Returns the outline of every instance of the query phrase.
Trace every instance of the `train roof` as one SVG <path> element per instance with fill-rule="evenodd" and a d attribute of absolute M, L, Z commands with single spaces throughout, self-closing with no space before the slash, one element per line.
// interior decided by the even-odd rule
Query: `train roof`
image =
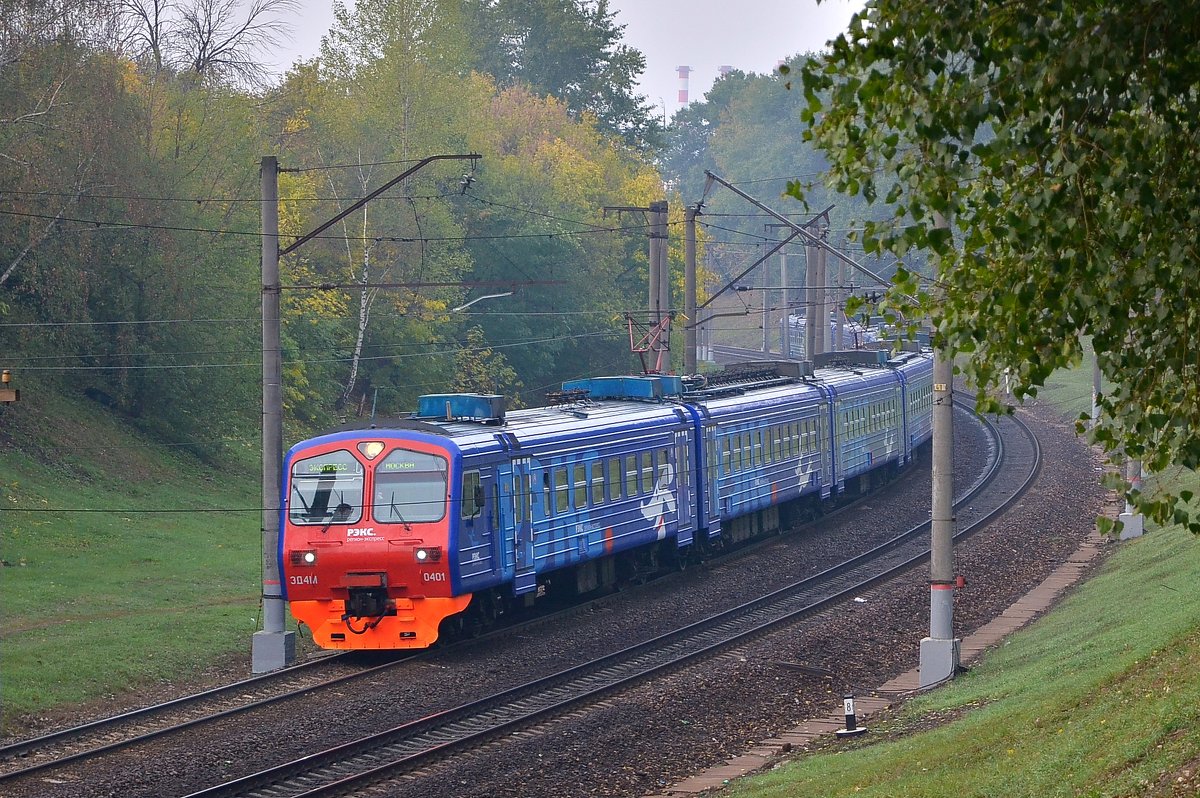
<path fill-rule="evenodd" d="M 653 400 L 624 398 L 591 399 L 585 390 L 565 391 L 559 395 L 559 405 L 504 411 L 502 397 L 476 394 L 447 394 L 422 397 L 420 415 L 346 424 L 328 434 L 336 436 L 379 430 L 379 434 L 398 432 L 449 438 L 464 452 L 513 450 L 586 440 L 594 443 L 607 436 L 626 436 L 641 429 L 659 431 L 687 423 L 690 416 L 683 404 L 698 406 L 705 415 L 717 416 L 797 402 L 820 401 L 825 388 L 842 397 L 894 383 L 894 369 L 908 370 L 928 362 L 929 353 L 902 353 L 881 365 L 849 364 L 816 369 L 812 377 L 786 376 L 730 383 L 716 389 Z M 646 377 L 624 377 L 596 380 L 609 387 L 624 382 L 632 384 L 635 395 L 646 391 Z M 679 378 L 664 378 L 674 391 Z M 444 404 L 446 418 L 438 417 Z"/>
<path fill-rule="evenodd" d="M 473 420 L 416 419 L 412 418 L 382 419 L 372 425 L 348 425 L 340 431 L 356 430 L 367 432 L 372 429 L 406 431 L 450 438 L 462 451 L 485 452 L 549 445 L 561 442 L 576 442 L 583 436 L 593 440 L 606 435 L 623 436 L 644 429 L 662 430 L 664 423 L 683 425 L 688 416 L 685 409 L 675 402 L 652 403 L 623 400 L 583 401 L 560 405 L 515 410 L 504 413 L 503 419 L 489 423 Z"/>

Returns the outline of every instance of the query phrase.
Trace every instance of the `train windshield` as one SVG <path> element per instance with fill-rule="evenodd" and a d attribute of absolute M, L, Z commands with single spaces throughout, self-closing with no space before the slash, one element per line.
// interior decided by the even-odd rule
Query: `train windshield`
<path fill-rule="evenodd" d="M 287 500 L 289 521 L 298 524 L 356 523 L 362 518 L 364 475 L 363 465 L 347 451 L 336 451 L 293 462 L 291 470 L 289 495 Z"/>
<path fill-rule="evenodd" d="M 447 485 L 448 464 L 445 457 L 399 449 L 390 453 L 375 469 L 373 517 L 376 522 L 403 524 L 440 521 L 445 515 L 448 496 Z"/>

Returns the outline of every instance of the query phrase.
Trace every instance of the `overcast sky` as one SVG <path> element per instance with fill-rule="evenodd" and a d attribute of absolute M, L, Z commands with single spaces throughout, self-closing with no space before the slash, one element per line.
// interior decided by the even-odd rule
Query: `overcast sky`
<path fill-rule="evenodd" d="M 846 29 L 851 15 L 863 5 L 862 0 L 825 0 L 819 4 L 814 0 L 609 0 L 618 24 L 625 25 L 625 41 L 646 55 L 646 70 L 641 79 L 640 91 L 669 115 L 679 108 L 677 66 L 693 67 L 689 82 L 690 100 L 702 99 L 724 64 L 747 72 L 770 73 L 779 61 L 794 54 L 824 48 L 825 42 Z M 301 0 L 304 16 L 295 23 L 290 46 L 280 56 L 282 67 L 317 54 L 321 38 L 332 24 L 331 0 Z"/>

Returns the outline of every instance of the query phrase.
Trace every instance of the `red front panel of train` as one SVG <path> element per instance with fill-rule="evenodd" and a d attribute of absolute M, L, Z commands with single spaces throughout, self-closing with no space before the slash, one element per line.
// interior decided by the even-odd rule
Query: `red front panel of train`
<path fill-rule="evenodd" d="M 449 536 L 451 456 L 443 447 L 421 441 L 341 436 L 294 452 L 286 474 L 285 522 L 281 549 L 283 578 L 293 615 L 309 627 L 317 644 L 329 648 L 421 648 L 436 641 L 440 620 L 464 609 L 471 598 L 451 596 Z"/>

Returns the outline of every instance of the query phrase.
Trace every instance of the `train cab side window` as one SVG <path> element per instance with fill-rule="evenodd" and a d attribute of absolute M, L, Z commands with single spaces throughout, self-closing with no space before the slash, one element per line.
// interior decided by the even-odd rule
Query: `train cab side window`
<path fill-rule="evenodd" d="M 464 520 L 473 518 L 482 512 L 483 507 L 478 501 L 482 490 L 480 472 L 476 471 L 464 472 L 462 479 L 461 504 L 461 516 Z"/>

